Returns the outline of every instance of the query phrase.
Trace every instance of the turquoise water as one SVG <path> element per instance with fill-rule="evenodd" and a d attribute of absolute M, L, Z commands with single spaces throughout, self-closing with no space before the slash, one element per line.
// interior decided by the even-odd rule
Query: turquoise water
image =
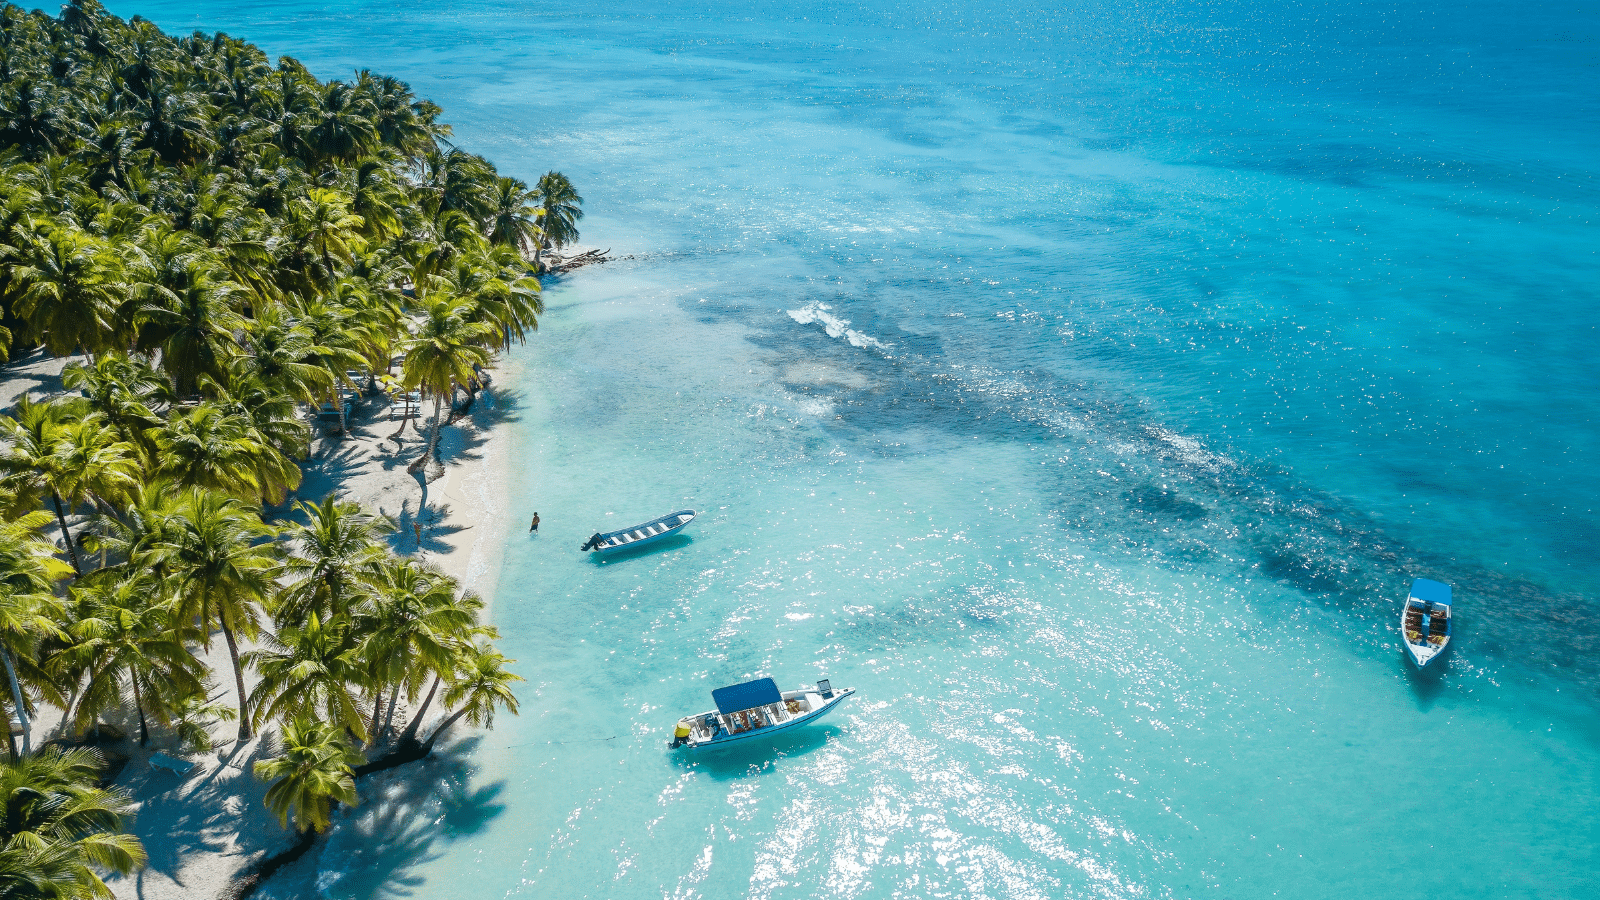
<path fill-rule="evenodd" d="M 554 167 L 585 194 L 584 240 L 630 258 L 553 282 L 540 335 L 506 361 L 499 400 L 513 421 L 512 522 L 542 513 L 540 536 L 511 535 L 494 615 L 523 676 L 522 712 L 431 769 L 436 783 L 353 814 L 318 863 L 326 897 L 996 897 L 1589 897 L 1600 880 L 1600 655 L 1597 438 L 1598 12 L 1580 3 L 1081 3 L 483 3 L 207 3 L 113 4 L 172 30 L 226 29 L 333 77 L 365 66 L 400 76 L 445 107 L 460 142 L 528 180 Z M 663 748 L 673 719 L 708 705 L 708 689 L 761 673 L 793 684 L 825 675 L 860 692 L 826 724 L 760 747 L 689 759 Z M 1455 585 L 1458 647 L 1422 677 L 1403 662 L 1392 629 L 1399 598 L 1417 575 Z M 586 535 L 688 505 L 703 512 L 690 535 L 655 552 L 598 563 L 574 551 Z"/>

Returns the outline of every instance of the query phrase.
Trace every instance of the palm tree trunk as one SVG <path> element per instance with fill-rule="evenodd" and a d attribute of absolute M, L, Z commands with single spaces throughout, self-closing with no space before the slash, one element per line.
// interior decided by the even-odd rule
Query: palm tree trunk
<path fill-rule="evenodd" d="M 432 685 L 422 704 L 413 715 L 412 719 L 399 743 L 403 746 L 408 743 L 414 742 L 425 713 L 440 684 L 440 678 L 436 675 Z"/>
<path fill-rule="evenodd" d="M 415 462 L 408 466 L 408 472 L 415 473 L 419 471 L 423 471 L 434 455 L 439 438 L 442 409 L 442 395 L 435 394 L 435 412 L 433 417 L 432 430 L 428 444 L 423 455 Z"/>
<path fill-rule="evenodd" d="M 17 717 L 22 726 L 23 746 L 23 756 L 28 755 L 31 751 L 31 725 L 26 712 L 25 701 L 21 693 L 9 649 L 4 649 L 0 654 L 3 659 Z"/>
<path fill-rule="evenodd" d="M 73 544 L 69 528 L 65 516 L 62 501 L 58 493 L 52 490 L 51 495 L 58 520 L 72 565 L 76 574 L 82 576 L 81 566 Z"/>
<path fill-rule="evenodd" d="M 140 724 L 141 737 L 140 742 L 141 748 L 148 744 L 148 725 L 142 703 L 142 697 L 137 674 L 130 672 L 130 677 Z"/>
<path fill-rule="evenodd" d="M 383 733 L 387 733 L 391 727 L 401 685 L 397 683 L 392 690 L 389 697 L 387 709 L 383 725 Z"/>
<path fill-rule="evenodd" d="M 401 402 L 405 404 L 405 414 L 403 415 L 402 422 L 397 431 L 390 435 L 390 439 L 394 439 L 398 442 L 412 418 L 412 413 L 413 407 L 407 398 L 409 392 L 402 389 L 401 396 Z"/>
<path fill-rule="evenodd" d="M 422 746 L 421 753 L 425 756 L 430 754 L 436 742 L 443 732 L 467 713 L 468 709 L 465 707 L 452 714 L 437 727 Z"/>
<path fill-rule="evenodd" d="M 247 696 L 242 671 L 242 666 L 236 640 L 232 630 L 227 623 L 227 618 L 224 613 L 221 617 L 220 625 L 228 648 L 235 673 L 239 715 L 238 742 L 249 741 L 252 736 L 247 706 Z"/>
<path fill-rule="evenodd" d="M 367 743 L 368 747 L 375 745 L 378 739 L 378 727 L 383 697 L 381 689 L 375 689 L 372 696 L 373 708 Z"/>

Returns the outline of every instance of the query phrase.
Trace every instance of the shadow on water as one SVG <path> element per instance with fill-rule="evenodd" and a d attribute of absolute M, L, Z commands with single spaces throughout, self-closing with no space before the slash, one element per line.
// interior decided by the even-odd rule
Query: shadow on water
<path fill-rule="evenodd" d="M 1432 708 L 1448 688 L 1447 669 L 1454 655 L 1448 647 L 1444 655 L 1425 668 L 1419 669 L 1407 659 L 1406 651 L 1402 648 L 1399 652 L 1398 663 L 1403 666 L 1418 709 L 1425 712 Z"/>
<path fill-rule="evenodd" d="M 318 880 L 324 895 L 337 900 L 381 900 L 413 896 L 425 880 L 413 870 L 445 855 L 452 840 L 479 833 L 507 808 L 500 798 L 506 786 L 503 781 L 477 786 L 470 785 L 465 762 L 478 742 L 473 738 L 452 746 L 449 757 L 423 763 L 424 769 L 407 774 L 364 798 L 369 801 L 340 826 L 341 838 L 324 849 Z"/>
<path fill-rule="evenodd" d="M 677 549 L 693 543 L 693 537 L 684 533 L 680 533 L 640 547 L 621 550 L 608 554 L 590 553 L 591 563 L 598 566 L 616 562 L 648 556 L 661 552 Z"/>
<path fill-rule="evenodd" d="M 693 770 L 719 781 L 729 781 L 774 768 L 785 760 L 800 758 L 824 747 L 842 733 L 839 725 L 813 725 L 776 733 L 772 737 L 752 739 L 729 747 L 702 751 L 673 751 L 669 759 L 672 766 L 686 771 Z"/>

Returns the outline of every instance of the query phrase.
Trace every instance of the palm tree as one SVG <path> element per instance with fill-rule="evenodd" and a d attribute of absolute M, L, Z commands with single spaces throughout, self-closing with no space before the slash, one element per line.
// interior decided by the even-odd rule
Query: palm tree
<path fill-rule="evenodd" d="M 252 327 L 249 340 L 251 352 L 244 363 L 247 370 L 278 392 L 308 403 L 314 403 L 332 388 L 333 375 L 320 361 L 336 352 L 318 344 L 309 328 L 282 306 L 272 305 L 258 313 Z"/>
<path fill-rule="evenodd" d="M 305 147 L 309 152 L 308 164 L 313 173 L 329 162 L 349 162 L 376 149 L 379 142 L 379 135 L 371 120 L 374 109 L 364 93 L 344 82 L 334 81 L 321 89 L 319 99 L 312 112 L 312 122 L 306 137 Z"/>
<path fill-rule="evenodd" d="M 242 423 L 253 452 L 251 464 L 263 499 L 273 503 L 280 503 L 286 494 L 300 484 L 302 472 L 293 459 L 305 456 L 309 449 L 310 429 L 300 415 L 295 398 L 264 383 L 254 375 L 234 373 L 228 387 L 205 378 L 200 380 L 200 387 L 210 403 L 231 419 Z"/>
<path fill-rule="evenodd" d="M 540 205 L 545 211 L 540 223 L 546 237 L 540 247 L 562 247 L 577 240 L 579 236 L 576 222 L 583 217 L 582 199 L 568 179 L 559 172 L 551 171 L 539 179 L 536 189 Z M 536 254 L 535 267 L 541 266 L 541 255 Z"/>
<path fill-rule="evenodd" d="M 270 491 L 259 473 L 262 456 L 270 450 L 254 432 L 250 422 L 242 416 L 230 413 L 218 404 L 206 401 L 192 408 L 173 411 L 164 426 L 152 435 L 157 451 L 155 475 L 170 479 L 180 486 L 204 488 L 257 499 Z"/>
<path fill-rule="evenodd" d="M 148 462 L 153 447 L 149 433 L 162 423 L 154 409 L 172 399 L 169 384 L 145 360 L 118 354 L 105 354 L 91 364 L 75 363 L 67 366 L 62 373 L 63 387 L 80 392 L 87 399 L 88 407 L 112 429 L 120 440 L 134 446 Z"/>
<path fill-rule="evenodd" d="M 320 503 L 298 502 L 294 510 L 307 521 L 288 525 L 282 532 L 288 548 L 278 576 L 283 585 L 276 602 L 281 621 L 302 622 L 315 613 L 330 620 L 347 618 L 352 607 L 366 597 L 369 583 L 384 572 L 389 553 L 379 540 L 394 529 L 388 520 L 365 513 L 357 503 L 341 501 L 331 492 Z"/>
<path fill-rule="evenodd" d="M 439 737 L 455 722 L 465 717 L 469 724 L 480 727 L 492 727 L 495 712 L 500 706 L 513 715 L 518 713 L 518 702 L 511 688 L 512 683 L 524 680 L 515 674 L 505 671 L 504 666 L 515 660 L 508 660 L 487 644 L 473 644 L 464 653 L 455 676 L 449 684 L 444 697 L 445 706 L 456 708 L 430 735 L 423 745 L 422 756 L 430 753 Z"/>
<path fill-rule="evenodd" d="M 340 296 L 300 304 L 298 310 L 300 321 L 307 331 L 314 348 L 304 361 L 320 366 L 325 370 L 330 388 L 329 401 L 339 412 L 341 435 L 346 427 L 344 404 L 336 388 L 340 385 L 349 383 L 348 370 L 367 364 L 368 354 L 364 353 L 373 343 L 373 337 L 341 301 L 346 295 L 344 282 L 339 282 Z"/>
<path fill-rule="evenodd" d="M 134 486 L 134 447 L 115 439 L 114 433 L 94 414 L 75 421 L 63 403 L 34 403 L 25 396 L 16 407 L 17 419 L 0 416 L 0 435 L 10 442 L 0 457 L 0 468 L 23 490 L 49 493 L 73 569 L 81 575 L 82 569 L 66 519 L 66 511 L 87 499 L 101 501 L 121 498 Z"/>
<path fill-rule="evenodd" d="M 393 179 L 391 162 L 378 158 L 367 158 L 350 172 L 347 186 L 351 199 L 350 211 L 363 220 L 362 234 L 369 239 L 379 241 L 398 236 L 404 231 L 399 210 L 405 206 L 406 198 Z"/>
<path fill-rule="evenodd" d="M 134 805 L 124 792 L 97 787 L 106 762 L 96 751 L 50 749 L 12 763 L 0 763 L 0 856 L 2 896 L 24 898 L 109 898 L 113 895 L 98 873 L 108 871 L 125 875 L 143 866 L 146 855 L 137 837 L 122 833 Z"/>
<path fill-rule="evenodd" d="M 215 262 L 207 258 L 197 257 L 191 259 L 164 284 L 155 285 L 156 296 L 141 306 L 138 314 L 141 347 L 161 350 L 161 366 L 172 377 L 178 396 L 186 398 L 193 395 L 200 375 L 222 378 L 229 361 L 241 351 L 233 335 L 245 327 L 247 321 L 235 310 L 245 293 L 245 289 L 224 277 Z"/>
<path fill-rule="evenodd" d="M 18 261 L 6 267 L 12 295 L 11 312 L 25 324 L 24 335 L 42 342 L 55 355 L 64 356 L 81 349 L 92 353 L 113 346 L 129 325 L 117 319 L 116 313 L 126 296 L 126 287 L 120 281 L 121 261 L 106 244 L 72 225 L 60 225 L 18 248 Z"/>
<path fill-rule="evenodd" d="M 453 272 L 453 285 L 457 294 L 471 299 L 475 305 L 474 320 L 492 322 L 496 327 L 496 339 L 492 345 L 497 349 L 506 349 L 513 340 L 521 340 L 538 328 L 537 316 L 543 312 L 541 287 L 537 279 L 526 274 L 521 259 L 508 249 L 496 248 L 490 252 L 462 263 Z"/>
<path fill-rule="evenodd" d="M 320 832 L 329 827 L 332 805 L 337 802 L 354 807 L 358 802 L 352 769 L 363 762 L 359 753 L 347 744 L 337 726 L 305 718 L 296 718 L 285 725 L 282 735 L 283 752 L 279 757 L 255 763 L 254 773 L 257 778 L 273 782 L 265 797 L 265 803 L 279 818 L 281 825 L 287 828 L 291 815 L 297 830 Z"/>
<path fill-rule="evenodd" d="M 61 636 L 59 622 L 64 619 L 63 610 L 51 587 L 72 570 L 55 558 L 54 547 L 38 536 L 38 531 L 49 523 L 50 514 L 39 511 L 26 514 L 15 520 L 0 523 L 0 660 L 4 664 L 14 712 L 22 725 L 24 754 L 31 752 L 31 731 L 26 700 L 19 683 L 18 666 L 32 663 L 41 639 Z"/>
<path fill-rule="evenodd" d="M 363 637 L 360 653 L 374 692 L 370 736 L 375 742 L 389 727 L 401 689 L 405 689 L 408 701 L 415 702 L 428 673 L 446 671 L 454 665 L 455 653 L 473 635 L 481 603 L 470 594 L 457 603 L 454 580 L 413 560 L 385 558 L 370 597 L 354 615 L 354 632 Z M 383 686 L 391 686 L 383 729 L 378 727 L 378 717 L 385 704 L 380 701 Z"/>
<path fill-rule="evenodd" d="M 461 212 L 474 222 L 481 222 L 489 218 L 493 211 L 490 187 L 496 177 L 492 166 L 482 158 L 455 147 L 447 151 L 432 150 L 423 157 L 417 194 L 417 202 L 429 217 L 436 219 L 445 212 Z"/>
<path fill-rule="evenodd" d="M 104 510 L 110 510 L 135 490 L 140 469 L 136 446 L 120 439 L 116 430 L 107 424 L 98 414 L 91 413 L 63 426 L 60 430 L 55 453 L 60 460 L 65 477 L 59 484 L 61 497 L 73 508 L 87 500 Z"/>
<path fill-rule="evenodd" d="M 546 212 L 540 205 L 540 193 L 529 189 L 525 183 L 515 178 L 501 177 L 496 180 L 492 197 L 493 211 L 486 229 L 488 239 L 495 245 L 511 247 L 522 252 L 536 246 L 545 234 L 537 222 Z"/>
<path fill-rule="evenodd" d="M 284 625 L 276 635 L 266 635 L 264 648 L 246 654 L 246 661 L 254 667 L 260 679 L 251 695 L 256 728 L 273 719 L 285 721 L 305 716 L 350 729 L 362 741 L 368 736 L 358 708 L 357 693 L 363 674 L 346 617 L 324 620 L 313 612 L 299 625 Z"/>
<path fill-rule="evenodd" d="M 239 741 L 249 740 L 252 732 L 238 638 L 253 639 L 258 635 L 260 610 L 271 595 L 278 552 L 273 544 L 263 542 L 276 531 L 262 521 L 256 508 L 239 500 L 200 490 L 191 490 L 185 497 L 180 516 L 174 520 L 171 534 L 151 552 L 156 562 L 169 568 L 179 617 L 198 619 L 209 647 L 209 637 L 214 627 L 223 633 L 234 669 L 239 707 Z"/>
<path fill-rule="evenodd" d="M 94 521 L 94 527 L 84 533 L 81 539 L 86 549 L 101 554 L 103 567 L 130 573 L 146 571 L 156 578 L 163 578 L 169 574 L 159 560 L 153 556 L 157 548 L 174 538 L 177 519 L 181 516 L 183 498 L 170 481 L 155 477 L 141 483 L 126 504 L 113 515 L 101 514 Z M 112 557 L 117 561 L 110 565 L 105 565 Z"/>
<path fill-rule="evenodd" d="M 339 271 L 334 261 L 349 265 L 354 253 L 365 247 L 360 232 L 364 226 L 362 218 L 349 211 L 350 198 L 340 191 L 324 188 L 312 188 L 300 199 L 289 205 L 285 238 L 287 288 L 300 288 L 309 293 L 333 285 Z"/>
<path fill-rule="evenodd" d="M 164 723 L 170 721 L 169 703 L 177 697 L 198 695 L 204 690 L 204 668 L 187 647 L 200 637 L 186 620 L 174 617 L 173 601 L 165 597 L 146 572 L 136 572 L 129 578 L 101 575 L 80 581 L 72 590 L 77 619 L 67 628 L 69 644 L 51 660 L 50 670 L 70 677 L 71 684 L 83 679 L 74 707 L 66 716 L 75 728 L 83 728 L 103 711 L 121 704 L 124 684 L 129 688 L 140 722 L 140 746 L 149 742 L 148 712 Z"/>
<path fill-rule="evenodd" d="M 438 440 L 443 401 L 452 395 L 456 386 L 467 384 L 475 378 L 475 367 L 487 365 L 490 355 L 481 345 L 495 334 L 495 328 L 491 323 L 471 321 L 472 305 L 469 300 L 441 292 L 427 298 L 424 319 L 410 343 L 402 372 L 403 383 L 409 387 L 420 387 L 434 397 L 433 427 L 427 449 L 408 469 L 413 472 L 421 470 L 433 457 Z"/>

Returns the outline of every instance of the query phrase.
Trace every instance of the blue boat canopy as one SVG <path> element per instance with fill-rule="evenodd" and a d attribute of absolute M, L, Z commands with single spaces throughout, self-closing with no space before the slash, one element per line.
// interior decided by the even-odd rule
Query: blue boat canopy
<path fill-rule="evenodd" d="M 1413 585 L 1410 590 L 1410 598 L 1437 605 L 1447 606 L 1451 604 L 1451 589 L 1449 585 L 1423 578 L 1414 579 Z"/>
<path fill-rule="evenodd" d="M 721 714 L 726 715 L 775 703 L 782 702 L 781 692 L 772 678 L 764 678 L 749 682 L 721 688 L 712 691 L 713 697 Z"/>

